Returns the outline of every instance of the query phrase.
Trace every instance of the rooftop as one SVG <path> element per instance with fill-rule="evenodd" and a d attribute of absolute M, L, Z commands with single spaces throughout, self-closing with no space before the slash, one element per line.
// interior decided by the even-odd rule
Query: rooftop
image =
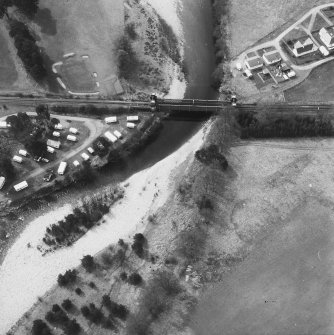
<path fill-rule="evenodd" d="M 278 61 L 281 60 L 281 56 L 279 52 L 275 51 L 272 52 L 264 54 L 265 58 L 270 62 Z"/>

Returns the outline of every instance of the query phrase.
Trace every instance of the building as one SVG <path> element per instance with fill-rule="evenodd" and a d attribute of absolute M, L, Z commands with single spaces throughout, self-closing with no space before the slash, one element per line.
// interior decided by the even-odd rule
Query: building
<path fill-rule="evenodd" d="M 14 186 L 15 191 L 18 192 L 28 187 L 28 183 L 25 181 L 22 182 Z"/>
<path fill-rule="evenodd" d="M 80 165 L 79 161 L 77 160 L 76 159 L 73 163 L 74 166 L 77 167 Z"/>
<path fill-rule="evenodd" d="M 47 141 L 47 146 L 57 149 L 59 149 L 61 144 L 60 141 L 56 141 L 49 139 Z"/>
<path fill-rule="evenodd" d="M 135 128 L 135 124 L 131 122 L 127 122 L 126 125 L 127 127 L 132 129 Z"/>
<path fill-rule="evenodd" d="M 117 137 L 112 134 L 111 132 L 107 131 L 104 135 L 110 142 L 115 143 L 117 141 Z"/>
<path fill-rule="evenodd" d="M 88 147 L 87 150 L 90 154 L 94 154 L 95 151 L 94 150 L 92 147 Z"/>
<path fill-rule="evenodd" d="M 77 137 L 73 135 L 68 135 L 67 138 L 67 140 L 74 142 L 78 141 L 77 140 Z"/>
<path fill-rule="evenodd" d="M 334 26 L 326 28 L 324 28 L 324 27 L 320 29 L 319 34 L 319 36 L 321 40 L 326 46 L 329 49 L 334 49 Z"/>
<path fill-rule="evenodd" d="M 0 129 L 6 129 L 8 126 L 6 121 L 0 121 Z"/>
<path fill-rule="evenodd" d="M 318 49 L 314 44 L 311 38 L 310 37 L 306 37 L 303 39 L 301 39 L 295 42 L 293 46 L 293 54 L 297 57 L 299 57 L 307 54 L 317 50 Z"/>
<path fill-rule="evenodd" d="M 118 131 L 116 130 L 115 129 L 114 134 L 118 139 L 122 138 L 122 134 Z"/>
<path fill-rule="evenodd" d="M 70 129 L 69 127 L 69 132 L 75 134 L 79 133 L 78 132 L 78 129 L 71 127 Z"/>
<path fill-rule="evenodd" d="M 59 175 L 63 175 L 66 169 L 67 165 L 67 163 L 65 162 L 61 162 L 58 169 L 58 173 Z"/>
<path fill-rule="evenodd" d="M 22 157 L 15 155 L 14 154 L 13 161 L 21 164 L 23 160 Z"/>
<path fill-rule="evenodd" d="M 111 116 L 113 117 L 109 117 L 105 118 L 105 122 L 108 124 L 112 123 L 116 123 L 117 121 L 117 117 L 115 116 Z"/>
<path fill-rule="evenodd" d="M 49 146 L 47 146 L 47 152 L 51 153 L 51 154 L 55 152 L 55 149 Z"/>
<path fill-rule="evenodd" d="M 0 179 L 0 191 L 2 189 L 5 183 L 5 179 L 6 181 L 5 177 L 1 176 Z"/>
<path fill-rule="evenodd" d="M 282 60 L 281 56 L 279 52 L 275 50 L 276 51 L 273 51 L 263 54 L 263 56 L 262 56 L 266 64 L 269 65 L 275 64 L 281 61 Z"/>
<path fill-rule="evenodd" d="M 138 121 L 139 119 L 139 117 L 137 116 L 127 116 L 127 121 L 134 122 L 134 121 Z"/>
<path fill-rule="evenodd" d="M 90 158 L 88 154 L 84 152 L 81 154 L 81 157 L 86 161 L 88 161 Z"/>
<path fill-rule="evenodd" d="M 28 154 L 26 150 L 21 149 L 20 151 L 19 149 L 19 155 L 26 157 Z"/>
<path fill-rule="evenodd" d="M 63 129 L 63 125 L 61 123 L 57 123 L 59 124 L 56 124 L 54 128 L 58 130 L 62 130 Z"/>
<path fill-rule="evenodd" d="M 245 61 L 245 65 L 247 69 L 252 70 L 261 69 L 263 66 L 263 59 L 261 57 L 257 56 L 256 57 L 248 59 Z"/>
<path fill-rule="evenodd" d="M 56 131 L 54 131 L 52 135 L 55 137 L 60 137 L 60 133 Z"/>

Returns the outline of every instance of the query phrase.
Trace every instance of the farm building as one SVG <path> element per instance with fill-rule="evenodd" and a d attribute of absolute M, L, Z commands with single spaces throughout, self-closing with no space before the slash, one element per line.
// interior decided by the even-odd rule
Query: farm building
<path fill-rule="evenodd" d="M 77 134 L 78 133 L 78 129 L 71 127 L 70 129 L 69 127 L 69 132 L 73 134 Z"/>
<path fill-rule="evenodd" d="M 107 131 L 104 135 L 110 142 L 115 143 L 117 141 L 117 137 L 112 134 L 111 132 Z"/>
<path fill-rule="evenodd" d="M 122 138 L 122 134 L 118 131 L 116 130 L 115 129 L 114 134 L 118 139 Z"/>
<path fill-rule="evenodd" d="M 298 57 L 305 55 L 314 51 L 318 49 L 317 48 L 310 37 L 306 37 L 303 39 L 301 39 L 295 42 L 293 46 L 293 50 L 292 50 L 295 56 Z"/>
<path fill-rule="evenodd" d="M 74 142 L 78 141 L 77 140 L 77 137 L 73 135 L 68 135 L 67 138 L 67 140 Z"/>
<path fill-rule="evenodd" d="M 61 144 L 59 141 L 56 141 L 49 139 L 47 141 L 47 146 L 57 149 L 59 149 Z"/>
<path fill-rule="evenodd" d="M 13 161 L 21 164 L 23 160 L 22 157 L 15 155 L 14 154 Z"/>
<path fill-rule="evenodd" d="M 129 128 L 133 129 L 134 127 L 135 129 L 135 124 L 131 122 L 127 122 L 126 126 Z"/>
<path fill-rule="evenodd" d="M 2 189 L 5 183 L 5 179 L 6 181 L 5 177 L 1 176 L 0 179 L 0 191 Z"/>
<path fill-rule="evenodd" d="M 28 154 L 26 150 L 21 149 L 20 151 L 19 149 L 19 155 L 26 157 Z"/>
<path fill-rule="evenodd" d="M 63 175 L 66 169 L 67 165 L 67 163 L 65 162 L 61 162 L 58 169 L 58 173 L 59 175 Z"/>
<path fill-rule="evenodd" d="M 117 121 L 117 117 L 115 116 L 111 116 L 113 117 L 109 117 L 105 118 L 105 122 L 108 124 L 112 123 L 116 123 Z"/>
<path fill-rule="evenodd" d="M 139 119 L 139 117 L 137 116 L 127 116 L 127 121 L 134 122 L 134 121 L 138 121 Z"/>
<path fill-rule="evenodd" d="M 7 122 L 5 121 L 0 121 L 0 129 L 4 129 L 8 127 Z"/>
<path fill-rule="evenodd" d="M 262 55 L 264 56 L 262 56 L 267 65 L 270 65 L 275 64 L 281 61 L 282 60 L 281 56 L 279 52 L 275 50 L 276 51 L 269 52 Z"/>
<path fill-rule="evenodd" d="M 247 68 L 250 70 L 254 70 L 259 69 L 263 67 L 263 62 L 262 58 L 257 56 L 258 57 L 256 57 L 249 59 L 248 58 L 245 62 L 246 69 Z"/>
<path fill-rule="evenodd" d="M 319 34 L 321 41 L 325 44 L 328 49 L 333 49 L 334 47 L 334 26 L 327 28 L 324 27 L 320 29 Z"/>
<path fill-rule="evenodd" d="M 28 187 L 28 183 L 25 181 L 22 182 L 14 186 L 15 191 L 18 192 Z"/>
<path fill-rule="evenodd" d="M 81 157 L 86 161 L 88 161 L 90 158 L 88 154 L 84 152 L 84 153 L 81 154 Z"/>

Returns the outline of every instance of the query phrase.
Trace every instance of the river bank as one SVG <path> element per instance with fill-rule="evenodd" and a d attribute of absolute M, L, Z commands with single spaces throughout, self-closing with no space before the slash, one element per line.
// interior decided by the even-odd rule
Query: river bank
<path fill-rule="evenodd" d="M 205 132 L 203 128 L 178 150 L 150 168 L 134 175 L 120 185 L 125 188 L 125 198 L 118 202 L 102 220 L 101 224 L 90 231 L 70 247 L 44 256 L 35 248 L 43 236 L 47 226 L 70 213 L 72 206 L 64 206 L 33 221 L 25 230 L 10 250 L 1 268 L 0 279 L 0 303 L 7 306 L 0 317 L 0 331 L 7 331 L 12 323 L 20 317 L 41 296 L 54 285 L 57 275 L 64 272 L 68 269 L 78 266 L 82 257 L 87 254 L 94 254 L 111 244 L 115 244 L 121 238 L 128 240 L 138 231 L 142 231 L 147 223 L 147 218 L 163 206 L 174 188 L 173 176 L 184 161 L 202 145 Z M 28 243 L 31 247 L 27 247 Z"/>

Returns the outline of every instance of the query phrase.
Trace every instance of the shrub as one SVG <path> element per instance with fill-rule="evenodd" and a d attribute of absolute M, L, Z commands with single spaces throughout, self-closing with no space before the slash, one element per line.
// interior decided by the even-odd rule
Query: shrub
<path fill-rule="evenodd" d="M 89 284 L 90 287 L 94 289 L 95 287 L 96 289 L 96 287 L 95 283 L 91 281 Z"/>
<path fill-rule="evenodd" d="M 177 251 L 179 255 L 187 260 L 187 261 L 192 262 L 197 260 L 203 252 L 205 245 L 206 238 L 206 234 L 204 230 L 200 229 L 194 229 L 192 230 L 180 232 L 177 243 Z"/>
<path fill-rule="evenodd" d="M 75 291 L 76 294 L 78 295 L 82 295 L 83 293 L 83 292 L 80 288 L 76 288 Z"/>
<path fill-rule="evenodd" d="M 50 329 L 46 323 L 42 320 L 40 319 L 36 319 L 38 320 L 34 320 L 33 324 L 32 331 L 31 330 L 32 335 L 50 335 L 52 334 Z"/>
<path fill-rule="evenodd" d="M 96 265 L 94 259 L 91 255 L 87 255 L 83 257 L 81 261 L 82 266 L 84 267 L 87 272 L 91 272 L 95 269 Z"/>
<path fill-rule="evenodd" d="M 137 273 L 133 273 L 129 276 L 128 281 L 128 283 L 132 285 L 138 286 L 139 285 L 142 283 L 142 277 Z"/>
<path fill-rule="evenodd" d="M 120 275 L 120 277 L 122 281 L 126 281 L 128 277 L 126 272 L 122 272 Z"/>
<path fill-rule="evenodd" d="M 75 319 L 71 319 L 73 320 L 68 321 L 65 327 L 65 334 L 70 335 L 75 335 L 79 334 L 81 330 L 81 326 L 79 325 Z"/>
<path fill-rule="evenodd" d="M 67 311 L 72 310 L 70 309 L 74 306 L 71 300 L 70 299 L 66 299 L 64 300 L 63 300 L 62 304 L 61 304 L 63 308 Z"/>
<path fill-rule="evenodd" d="M 119 75 L 125 79 L 130 79 L 130 78 L 138 67 L 138 60 L 132 47 L 131 44 L 128 39 L 124 36 L 119 39 L 117 43 L 118 57 L 118 61 Z"/>
<path fill-rule="evenodd" d="M 228 166 L 228 163 L 226 159 L 219 151 L 219 149 L 217 145 L 213 144 L 205 148 L 203 148 L 195 152 L 195 156 L 197 160 L 204 164 L 209 165 L 213 163 L 217 163 L 222 170 L 226 170 Z"/>
<path fill-rule="evenodd" d="M 146 240 L 143 234 L 139 233 L 134 236 L 134 241 L 131 247 L 132 247 L 132 250 L 136 253 L 138 257 L 142 258 L 144 255 L 144 245 L 146 241 Z"/>
<path fill-rule="evenodd" d="M 74 268 L 73 270 L 67 270 L 64 275 L 60 274 L 59 273 L 57 281 L 59 285 L 60 286 L 66 286 L 69 284 L 75 283 L 75 282 L 77 278 L 77 272 Z"/>
<path fill-rule="evenodd" d="M 89 310 L 88 306 L 83 306 L 81 309 L 81 311 L 82 315 L 86 318 L 88 318 L 90 314 L 90 308 Z"/>

